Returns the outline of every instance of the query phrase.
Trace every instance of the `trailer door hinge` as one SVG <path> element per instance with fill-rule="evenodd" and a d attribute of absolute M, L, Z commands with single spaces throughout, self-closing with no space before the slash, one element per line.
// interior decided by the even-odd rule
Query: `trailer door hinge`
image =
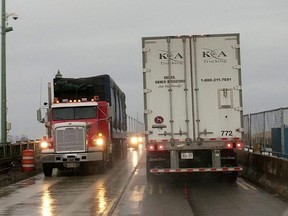
<path fill-rule="evenodd" d="M 152 110 L 144 110 L 144 114 L 151 114 L 152 112 Z"/>
<path fill-rule="evenodd" d="M 144 89 L 143 92 L 144 94 L 149 93 L 153 92 L 152 91 L 151 89 Z"/>
<path fill-rule="evenodd" d="M 241 65 L 235 65 L 234 64 L 233 69 L 241 69 Z"/>
<path fill-rule="evenodd" d="M 238 49 L 240 48 L 240 44 L 236 44 L 231 46 L 233 47 L 231 48 Z"/>
<path fill-rule="evenodd" d="M 153 134 L 153 131 L 145 131 L 145 135 L 149 135 Z"/>
<path fill-rule="evenodd" d="M 144 68 L 143 71 L 143 73 L 146 73 L 151 72 L 151 69 L 147 68 Z"/>
<path fill-rule="evenodd" d="M 242 86 L 236 86 L 235 85 L 234 90 L 242 90 Z"/>
<path fill-rule="evenodd" d="M 239 132 L 244 132 L 244 128 L 238 128 L 234 131 Z"/>
<path fill-rule="evenodd" d="M 237 111 L 243 111 L 243 107 L 235 107 L 234 110 Z"/>
<path fill-rule="evenodd" d="M 145 47 L 143 49 L 142 47 L 142 52 L 150 52 L 150 49 Z"/>

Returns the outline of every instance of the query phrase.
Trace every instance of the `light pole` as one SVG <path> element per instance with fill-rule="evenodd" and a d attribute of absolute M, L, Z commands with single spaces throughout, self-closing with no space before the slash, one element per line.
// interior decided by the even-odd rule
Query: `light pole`
<path fill-rule="evenodd" d="M 6 4 L 5 0 L 2 0 L 2 14 L 1 12 L 2 17 L 1 40 L 1 143 L 4 144 L 7 142 L 7 109 L 6 88 L 6 33 L 11 31 L 14 29 L 11 27 L 7 27 L 6 22 L 9 16 L 13 16 L 15 20 L 19 17 L 17 15 L 13 13 L 11 14 L 7 14 L 6 11 Z"/>

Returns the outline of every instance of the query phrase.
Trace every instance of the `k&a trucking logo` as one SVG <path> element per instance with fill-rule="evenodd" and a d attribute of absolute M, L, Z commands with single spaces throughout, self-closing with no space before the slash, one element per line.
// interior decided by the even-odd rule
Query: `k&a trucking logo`
<path fill-rule="evenodd" d="M 170 51 L 170 52 L 163 50 L 159 50 L 159 56 L 160 64 L 163 65 L 167 65 L 170 60 L 170 64 L 181 64 L 182 66 L 183 62 L 183 54 L 179 53 L 181 52 L 175 51 Z"/>
<path fill-rule="evenodd" d="M 217 49 L 213 50 L 207 48 L 203 48 L 202 57 L 204 59 L 204 63 L 227 63 L 227 54 L 222 50 Z"/>

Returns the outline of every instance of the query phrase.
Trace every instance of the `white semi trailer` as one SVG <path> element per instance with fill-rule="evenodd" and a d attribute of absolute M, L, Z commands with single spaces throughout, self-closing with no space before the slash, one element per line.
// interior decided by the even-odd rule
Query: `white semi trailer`
<path fill-rule="evenodd" d="M 145 132 L 145 142 L 147 153 L 147 178 L 154 174 L 165 173 L 200 172 L 216 172 L 232 181 L 236 181 L 238 173 L 242 168 L 237 165 L 236 150 L 243 148 L 243 125 L 241 71 L 239 33 L 223 34 L 180 36 L 146 37 L 142 38 L 144 110 Z"/>

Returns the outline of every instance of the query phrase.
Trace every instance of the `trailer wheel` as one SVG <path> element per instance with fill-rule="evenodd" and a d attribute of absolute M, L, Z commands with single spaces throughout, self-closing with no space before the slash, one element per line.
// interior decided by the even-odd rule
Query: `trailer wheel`
<path fill-rule="evenodd" d="M 53 167 L 49 164 L 43 164 L 43 172 L 45 177 L 52 177 L 52 175 Z"/>

